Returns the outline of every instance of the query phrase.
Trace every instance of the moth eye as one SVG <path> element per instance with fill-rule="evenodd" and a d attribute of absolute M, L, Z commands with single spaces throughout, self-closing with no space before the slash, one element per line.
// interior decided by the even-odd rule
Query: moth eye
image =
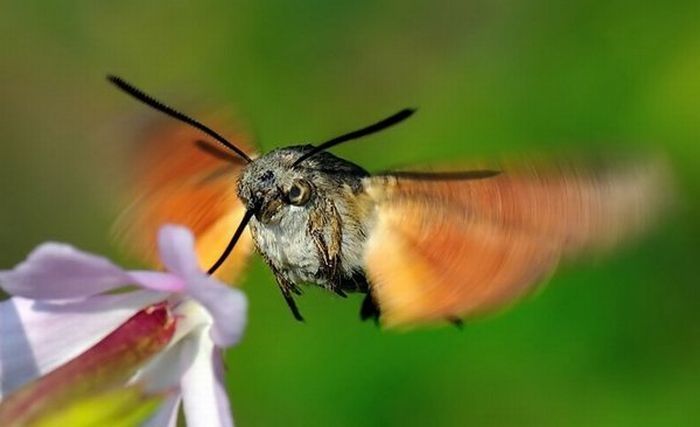
<path fill-rule="evenodd" d="M 303 180 L 299 180 L 293 184 L 287 193 L 287 197 L 290 204 L 298 206 L 304 205 L 309 199 L 311 194 L 311 188 L 309 183 Z"/>

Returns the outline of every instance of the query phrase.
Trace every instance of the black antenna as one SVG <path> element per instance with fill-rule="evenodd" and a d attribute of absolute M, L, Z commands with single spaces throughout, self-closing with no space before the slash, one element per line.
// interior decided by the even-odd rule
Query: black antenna
<path fill-rule="evenodd" d="M 250 157 L 243 151 L 231 143 L 219 134 L 200 122 L 160 102 L 118 77 L 109 74 L 106 78 L 120 89 L 136 99 L 169 116 L 188 124 L 210 136 L 226 147 L 240 156 L 248 163 L 252 161 Z"/>
<path fill-rule="evenodd" d="M 254 214 L 254 210 L 248 209 L 245 213 L 238 227 L 234 233 L 229 243 L 223 252 L 218 259 L 209 269 L 207 273 L 210 275 L 214 273 L 223 263 L 230 254 L 234 248 L 242 233 L 250 220 Z"/>
<path fill-rule="evenodd" d="M 228 151 L 224 151 L 219 145 L 214 145 L 214 143 L 204 140 L 195 140 L 194 143 L 198 149 L 211 156 L 220 160 L 235 164 L 241 164 L 241 158 L 238 156 L 233 154 Z"/>
<path fill-rule="evenodd" d="M 433 181 L 437 180 L 441 181 L 450 180 L 476 180 L 494 177 L 500 175 L 502 172 L 494 170 L 472 170 L 470 171 L 458 171 L 436 172 L 410 171 L 390 171 L 373 174 L 373 176 L 390 176 L 410 180 L 416 180 Z"/>
<path fill-rule="evenodd" d="M 397 113 L 376 123 L 366 127 L 331 139 L 315 147 L 310 151 L 301 156 L 294 162 L 293 166 L 297 166 L 305 160 L 329 148 L 344 142 L 356 139 L 378 132 L 401 122 L 408 118 L 417 110 L 413 109 L 403 109 Z"/>

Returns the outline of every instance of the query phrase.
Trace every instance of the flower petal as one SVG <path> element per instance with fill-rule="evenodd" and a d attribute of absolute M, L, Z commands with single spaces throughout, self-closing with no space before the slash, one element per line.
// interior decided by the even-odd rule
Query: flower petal
<path fill-rule="evenodd" d="M 182 377 L 181 386 L 185 416 L 188 427 L 224 427 L 233 426 L 229 402 L 223 382 L 223 373 L 221 369 L 221 358 L 220 349 L 216 347 L 207 334 L 201 332 L 185 342 L 190 346 L 189 351 L 195 354 L 194 358 Z"/>
<path fill-rule="evenodd" d="M 219 346 L 225 348 L 237 343 L 242 336 L 246 324 L 247 314 L 247 299 L 241 291 L 227 286 L 216 280 L 201 273 L 195 276 L 191 276 L 186 282 L 186 293 L 204 306 L 212 317 L 214 322 L 211 332 L 211 339 Z"/>
<path fill-rule="evenodd" d="M 173 307 L 172 314 L 177 320 L 177 328 L 167 348 L 153 358 L 135 374 L 130 383 L 140 385 L 147 393 L 160 394 L 179 387 L 180 381 L 185 370 L 189 368 L 195 355 L 191 349 L 197 347 L 188 342 L 195 339 L 197 335 L 202 334 L 209 336 L 212 323 L 212 318 L 204 307 L 195 300 L 188 298 L 177 301 L 172 301 Z"/>
<path fill-rule="evenodd" d="M 82 300 L 60 301 L 34 301 L 18 297 L 0 303 L 0 396 L 8 393 L 25 383 L 58 367 L 89 349 L 141 309 L 164 299 L 164 294 L 147 291 L 138 291 L 115 295 L 101 295 Z"/>
<path fill-rule="evenodd" d="M 183 373 L 192 362 L 194 354 L 188 353 L 190 345 L 186 343 L 191 337 L 180 337 L 179 342 L 173 342 L 179 338 L 175 336 L 169 347 L 149 361 L 130 381 L 131 384 L 138 384 L 148 393 L 155 394 L 178 388 Z"/>
<path fill-rule="evenodd" d="M 167 398 L 165 402 L 163 402 L 158 410 L 142 427 L 176 427 L 177 423 L 179 409 L 182 397 L 181 397 L 180 393 L 174 393 L 173 395 Z"/>
<path fill-rule="evenodd" d="M 184 227 L 176 225 L 164 225 L 159 229 L 158 236 L 158 248 L 161 261 L 169 271 L 183 278 L 186 278 L 193 274 L 200 272 L 194 245 L 194 237 L 190 230 Z"/>
<path fill-rule="evenodd" d="M 117 426 L 137 426 L 142 425 L 157 412 L 164 400 L 164 396 L 152 395 L 146 395 L 133 386 L 124 388 L 112 388 L 105 391 L 88 393 L 80 398 L 61 404 L 57 404 L 53 401 L 42 411 L 37 413 L 32 402 L 26 410 L 34 413 L 29 416 L 25 411 L 16 416 L 10 413 L 7 421 L 2 425 L 6 427 L 16 426 L 40 426 L 45 427 L 68 426 L 72 427 Z M 6 401 L 0 407 L 0 419 L 3 416 L 1 412 Z"/>
<path fill-rule="evenodd" d="M 179 277 L 169 273 L 150 271 L 130 271 L 128 274 L 134 283 L 151 290 L 167 292 L 181 292 L 184 288 L 184 281 Z"/>
<path fill-rule="evenodd" d="M 176 328 L 176 322 L 166 302 L 159 302 L 140 310 L 98 343 L 83 353 L 50 372 L 26 384 L 6 397 L 0 404 L 0 425 L 34 425 L 39 418 L 46 420 L 74 405 L 83 406 L 97 395 L 123 385 L 144 363 L 167 346 Z M 135 395 L 118 393 L 100 401 L 94 401 L 86 405 L 97 407 L 104 405 L 103 413 L 120 406 L 133 406 L 133 416 L 141 420 L 147 419 L 156 409 L 163 396 L 155 395 L 150 399 L 144 396 L 134 402 Z M 141 389 L 133 389 L 134 393 L 141 394 Z M 125 418 L 122 423 L 128 424 Z M 147 405 L 142 404 L 151 400 Z"/>
<path fill-rule="evenodd" d="M 83 297 L 98 294 L 116 287 L 130 284 L 130 278 L 122 269 L 112 263 L 106 258 L 81 251 L 69 245 L 56 243 L 44 243 L 31 252 L 27 259 L 11 270 L 0 271 L 0 285 L 7 293 L 18 296 L 35 299 L 67 299 Z"/>

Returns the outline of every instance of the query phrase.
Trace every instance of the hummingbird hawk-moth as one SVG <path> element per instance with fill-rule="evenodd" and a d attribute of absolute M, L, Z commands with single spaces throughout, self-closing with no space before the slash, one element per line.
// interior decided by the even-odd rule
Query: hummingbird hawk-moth
<path fill-rule="evenodd" d="M 135 98 L 187 125 L 157 128 L 141 148 L 135 177 L 137 198 L 122 220 L 123 235 L 140 253 L 153 256 L 156 230 L 162 223 L 181 223 L 194 230 L 200 263 L 212 274 L 229 279 L 236 278 L 254 246 L 273 272 L 283 296 L 295 317 L 302 320 L 293 296 L 301 294 L 301 285 L 314 284 L 342 296 L 355 292 L 367 294 L 361 307 L 361 318 L 374 318 L 387 327 L 444 321 L 456 322 L 465 317 L 490 312 L 518 299 L 551 274 L 560 261 L 587 251 L 605 248 L 644 228 L 661 208 L 665 195 L 663 171 L 654 162 L 640 161 L 588 169 L 561 163 L 526 163 L 503 168 L 454 172 L 394 172 L 371 174 L 358 165 L 327 152 L 332 146 L 382 130 L 406 119 L 414 112 L 408 108 L 375 124 L 316 145 L 295 145 L 256 155 L 244 137 L 225 138 L 206 125 L 158 101 L 117 77 L 108 77 L 112 83 Z"/>

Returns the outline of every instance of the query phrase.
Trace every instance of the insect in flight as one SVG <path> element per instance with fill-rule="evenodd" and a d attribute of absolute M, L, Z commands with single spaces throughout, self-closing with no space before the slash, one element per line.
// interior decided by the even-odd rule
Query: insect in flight
<path fill-rule="evenodd" d="M 414 110 L 406 109 L 376 123 L 316 145 L 298 145 L 280 148 L 257 157 L 241 137 L 229 140 L 206 125 L 163 104 L 116 76 L 108 79 L 127 94 L 188 125 L 159 129 L 138 155 L 141 166 L 136 173 L 138 197 L 122 221 L 125 239 L 143 252 L 153 254 L 156 228 L 164 222 L 187 224 L 195 232 L 200 262 L 213 274 L 236 277 L 253 245 L 268 264 L 294 317 L 302 319 L 293 296 L 301 294 L 300 285 L 313 283 L 341 296 L 354 292 L 366 293 L 361 309 L 361 317 L 378 319 L 387 327 L 446 321 L 458 322 L 465 317 L 490 312 L 518 299 L 551 274 L 560 261 L 585 252 L 604 249 L 645 228 L 662 208 L 666 187 L 663 170 L 655 161 L 636 161 L 589 169 L 571 165 L 529 163 L 505 169 L 458 172 L 392 172 L 373 175 L 355 164 L 326 151 L 333 146 L 386 129 L 410 117 Z"/>

